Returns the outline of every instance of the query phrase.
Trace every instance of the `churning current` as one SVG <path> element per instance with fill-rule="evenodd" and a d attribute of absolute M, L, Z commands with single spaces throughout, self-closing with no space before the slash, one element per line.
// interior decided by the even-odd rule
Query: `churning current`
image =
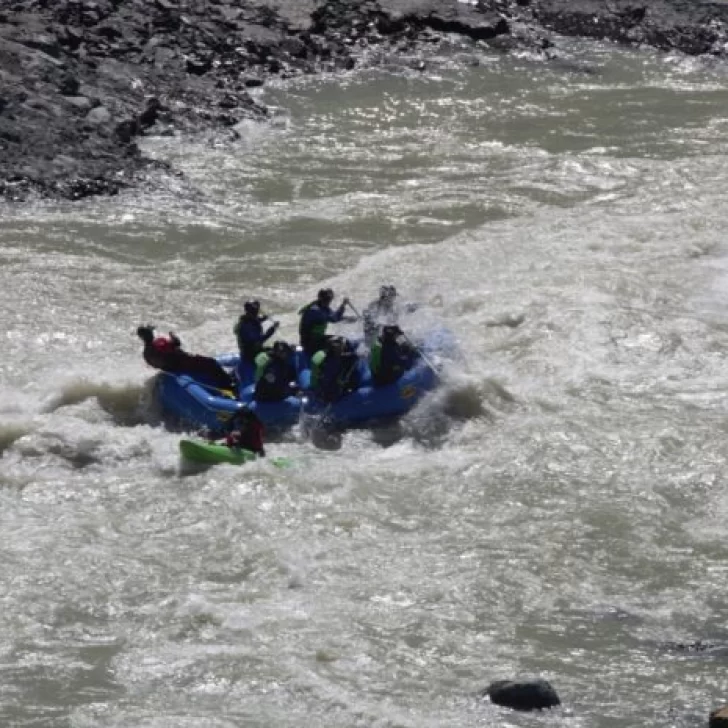
<path fill-rule="evenodd" d="M 238 140 L 149 138 L 145 152 L 171 161 L 185 174 L 116 198 L 3 209 L 0 224 L 0 292 L 3 346 L 0 362 L 0 594 L 0 725 L 40 728 L 427 727 L 563 725 L 578 728 L 697 725 L 722 698 L 728 631 L 727 576 L 728 268 L 724 230 L 728 164 L 728 77 L 723 67 L 692 59 L 573 43 L 563 64 L 463 50 L 431 61 L 423 74 L 395 68 L 281 85 L 262 92 L 275 113 L 270 123 L 241 126 Z M 279 471 L 264 461 L 188 474 L 179 463 L 176 434 L 160 426 L 152 399 L 153 372 L 143 364 L 134 330 L 141 322 L 176 331 L 190 351 L 212 354 L 234 350 L 233 323 L 251 296 L 282 322 L 280 336 L 296 339 L 296 311 L 324 284 L 363 307 L 383 284 L 396 285 L 403 298 L 423 304 L 411 325 L 445 324 L 455 332 L 463 355 L 445 370 L 445 383 L 396 427 L 347 431 L 340 450 L 319 450 L 296 430 L 267 444 L 270 455 L 288 455 L 295 466 Z M 547 677 L 562 698 L 562 708 L 541 717 L 514 713 L 476 699 L 479 691 L 495 678 Z M 698 642 L 719 647 L 692 652 L 678 646 Z"/>

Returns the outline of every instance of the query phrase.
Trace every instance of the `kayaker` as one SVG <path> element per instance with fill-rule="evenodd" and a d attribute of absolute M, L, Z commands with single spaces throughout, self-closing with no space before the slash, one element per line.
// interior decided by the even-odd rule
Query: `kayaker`
<path fill-rule="evenodd" d="M 316 300 L 303 307 L 299 310 L 300 318 L 299 331 L 300 343 L 306 353 L 311 356 L 326 346 L 327 337 L 326 332 L 328 323 L 335 323 L 343 320 L 356 321 L 355 317 L 344 318 L 345 307 L 349 304 L 349 299 L 345 296 L 337 310 L 332 310 L 331 305 L 335 297 L 332 289 L 328 288 L 319 290 Z"/>
<path fill-rule="evenodd" d="M 311 379 L 311 387 L 315 395 L 324 402 L 331 403 L 338 400 L 357 389 L 361 382 L 361 375 L 359 369 L 359 360 L 350 343 L 344 337 L 331 337 L 327 343 L 326 349 L 318 351 L 312 358 Z"/>
<path fill-rule="evenodd" d="M 275 333 L 279 326 L 279 322 L 275 322 L 264 332 L 263 323 L 268 320 L 268 316 L 260 315 L 260 304 L 256 299 L 244 303 L 244 312 L 239 318 L 234 328 L 241 357 L 250 363 L 254 363 L 256 357 L 261 351 L 266 341 Z"/>
<path fill-rule="evenodd" d="M 169 332 L 168 337 L 154 336 L 154 327 L 148 325 L 138 327 L 137 334 L 144 344 L 143 357 L 148 365 L 166 372 L 176 374 L 184 374 L 202 378 L 204 382 L 221 389 L 236 391 L 236 383 L 232 376 L 212 357 L 189 354 L 182 349 L 181 341 L 174 332 Z"/>
<path fill-rule="evenodd" d="M 372 347 L 369 361 L 373 384 L 377 386 L 384 386 L 392 384 L 414 365 L 418 357 L 417 352 L 409 342 L 399 327 L 395 325 L 387 325 L 382 328 L 382 332 L 377 341 Z"/>
<path fill-rule="evenodd" d="M 296 394 L 298 390 L 294 350 L 289 344 L 283 341 L 276 341 L 269 352 L 260 352 L 255 360 L 256 367 L 255 378 L 255 399 L 260 402 L 278 402 Z"/>
<path fill-rule="evenodd" d="M 255 413 L 247 408 L 243 408 L 234 415 L 229 425 L 230 428 L 225 438 L 225 444 L 232 449 L 241 449 L 248 450 L 262 457 L 265 457 L 264 440 L 264 428 L 262 423 Z"/>
<path fill-rule="evenodd" d="M 411 313 L 419 308 L 419 304 L 400 304 L 397 300 L 398 294 L 394 285 L 382 285 L 380 289 L 378 298 L 367 305 L 363 312 L 364 339 L 367 346 L 371 346 L 375 344 L 380 327 L 387 325 L 398 325 L 401 314 Z"/>

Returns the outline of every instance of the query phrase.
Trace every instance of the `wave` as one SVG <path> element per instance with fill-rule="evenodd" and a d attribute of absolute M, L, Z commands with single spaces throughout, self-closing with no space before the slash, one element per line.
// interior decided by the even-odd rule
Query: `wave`
<path fill-rule="evenodd" d="M 30 424 L 18 423 L 0 423 L 0 456 L 18 440 L 33 430 Z"/>
<path fill-rule="evenodd" d="M 475 382 L 463 381 L 451 386 L 447 386 L 443 392 L 442 401 L 442 409 L 445 414 L 454 419 L 473 419 L 487 415 L 488 411 L 485 406 L 483 394 Z"/>
<path fill-rule="evenodd" d="M 141 384 L 127 383 L 121 385 L 97 382 L 85 379 L 76 380 L 66 384 L 45 403 L 41 411 L 46 414 L 50 414 L 64 407 L 76 405 L 90 399 L 96 399 L 100 407 L 111 416 L 114 423 L 120 426 L 132 427 L 141 424 L 150 424 L 158 419 L 158 414 L 155 410 L 153 392 L 157 377 L 153 377 Z"/>
<path fill-rule="evenodd" d="M 448 372 L 441 388 L 423 399 L 421 403 L 408 415 L 403 419 L 399 431 L 400 436 L 409 437 L 428 448 L 441 447 L 452 429 L 457 423 L 476 419 L 493 420 L 494 416 L 487 405 L 488 399 L 493 396 L 492 391 L 484 387 L 475 379 L 470 374 Z"/>

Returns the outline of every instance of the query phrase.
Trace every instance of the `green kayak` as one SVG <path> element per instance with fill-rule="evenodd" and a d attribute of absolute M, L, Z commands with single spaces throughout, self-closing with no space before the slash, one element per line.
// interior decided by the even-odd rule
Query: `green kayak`
<path fill-rule="evenodd" d="M 231 448 L 225 445 L 217 444 L 199 440 L 192 440 L 182 439 L 179 443 L 181 455 L 187 460 L 198 463 L 211 464 L 227 463 L 232 464 L 242 464 L 257 459 L 257 455 L 251 451 L 242 449 Z M 278 457 L 268 459 L 275 466 L 281 468 L 290 466 L 291 462 L 288 458 Z"/>

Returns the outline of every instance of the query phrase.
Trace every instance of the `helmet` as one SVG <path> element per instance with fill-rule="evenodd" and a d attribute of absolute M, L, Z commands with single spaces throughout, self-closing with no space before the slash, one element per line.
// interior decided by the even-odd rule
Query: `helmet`
<path fill-rule="evenodd" d="M 244 305 L 244 310 L 246 314 L 254 315 L 255 316 L 259 314 L 260 308 L 260 303 L 256 300 L 247 301 Z"/>
<path fill-rule="evenodd" d="M 346 343 L 344 338 L 340 336 L 334 336 L 329 339 L 328 346 L 328 351 L 336 353 L 342 353 L 345 349 L 345 345 Z"/>
<path fill-rule="evenodd" d="M 391 285 L 384 285 L 380 287 L 379 295 L 380 299 L 387 300 L 393 300 L 397 296 L 397 292 L 395 287 Z"/>
<path fill-rule="evenodd" d="M 382 331 L 381 338 L 395 340 L 403 334 L 403 333 L 399 327 L 395 325 L 387 325 L 382 327 Z"/>
<path fill-rule="evenodd" d="M 152 326 L 146 325 L 148 326 L 139 326 L 136 333 L 139 338 L 146 343 L 151 343 L 154 337 L 154 330 Z"/>
<path fill-rule="evenodd" d="M 283 341 L 276 341 L 272 348 L 272 355 L 276 357 L 284 358 L 288 356 L 291 352 L 291 346 L 287 342 Z"/>
<path fill-rule="evenodd" d="M 328 303 L 332 301 L 334 297 L 334 291 L 330 288 L 327 288 L 319 290 L 317 298 L 320 301 L 324 301 Z"/>

